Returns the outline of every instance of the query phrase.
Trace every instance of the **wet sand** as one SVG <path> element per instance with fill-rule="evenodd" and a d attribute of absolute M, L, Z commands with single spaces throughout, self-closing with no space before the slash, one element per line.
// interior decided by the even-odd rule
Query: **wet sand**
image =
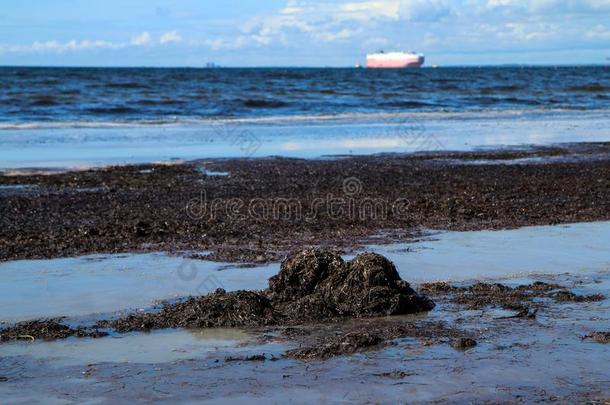
<path fill-rule="evenodd" d="M 506 229 L 527 226 L 606 220 L 610 219 L 610 164 L 608 144 L 581 144 L 505 151 L 368 156 L 315 160 L 275 158 L 201 161 L 169 165 L 124 166 L 46 175 L 0 176 L 0 260 L 28 259 L 71 256 L 95 253 L 121 253 L 139 251 L 212 251 L 206 258 L 220 261 L 260 263 L 278 260 L 290 251 L 314 245 L 350 250 L 373 243 L 415 240 L 421 227 L 450 230 Z M 536 161 L 515 164 L 515 160 L 534 157 Z M 210 171 L 229 175 L 209 175 Z"/>
<path fill-rule="evenodd" d="M 75 337 L 54 341 L 24 341 L 2 344 L 0 395 L 11 403 L 43 396 L 55 404 L 72 400 L 110 402 L 147 399 L 161 402 L 228 401 L 246 403 L 264 398 L 275 404 L 297 396 L 296 403 L 316 401 L 393 403 L 407 399 L 411 402 L 523 402 L 603 403 L 610 397 L 607 346 L 587 336 L 610 329 L 610 278 L 607 272 L 610 262 L 604 236 L 609 223 L 592 223 L 555 227 L 538 227 L 504 231 L 453 232 L 436 234 L 416 243 L 382 246 L 391 253 L 403 277 L 421 280 L 413 286 L 433 298 L 437 306 L 432 311 L 415 315 L 380 318 L 287 328 L 211 329 L 192 330 L 167 329 L 142 333 L 121 333 L 97 339 Z M 541 294 L 522 302 L 536 310 L 534 317 L 520 316 L 517 308 L 504 308 L 505 296 L 500 293 L 498 300 L 461 299 L 464 289 L 482 280 L 492 287 L 497 282 L 514 289 L 521 285 L 544 282 L 552 289 L 538 288 Z M 344 336 L 396 334 L 360 347 L 348 348 L 345 355 L 323 354 Z M 69 304 L 74 292 L 54 283 L 53 278 L 70 279 L 69 271 L 54 275 L 43 271 L 35 277 L 56 287 L 55 299 Z M 510 270 L 511 257 L 503 253 L 505 245 L 524 246 L 536 239 L 540 241 Z M 138 261 L 138 255 L 82 261 L 99 267 L 99 275 L 126 259 Z M 450 290 L 424 284 L 445 278 L 433 268 L 444 268 L 456 263 Z M 581 297 L 603 295 L 603 300 L 562 301 L 554 293 L 565 288 Z M 210 270 L 229 285 L 233 278 L 220 263 L 209 262 Z M 103 318 L 105 314 L 76 314 L 64 322 L 77 324 Z M 32 275 L 19 279 L 19 268 L 15 268 L 11 278 L 16 289 L 33 281 Z M 232 286 L 236 288 L 257 288 L 257 277 Z M 238 268 L 243 277 L 254 271 L 259 279 L 265 276 L 254 268 Z M 92 296 L 114 291 L 113 285 L 98 288 Z M 41 268 L 26 261 L 19 262 L 21 270 Z M 55 259 L 46 264 L 64 268 L 65 259 Z M 474 339 L 476 346 L 460 345 L 459 339 Z M 138 282 L 124 288 L 138 296 Z M 124 267 L 124 273 L 142 274 L 138 268 Z M 114 275 L 117 286 L 130 274 Z M 31 314 L 45 308 L 43 300 L 31 310 Z M 83 285 L 92 285 L 86 279 L 97 274 L 82 275 Z M 561 250 L 555 257 L 557 268 L 548 259 Z M 486 268 L 495 258 L 496 268 Z M 178 264 L 182 259 L 168 257 Z M 0 269 L 8 270 L 6 262 Z"/>
<path fill-rule="evenodd" d="M 510 318 L 511 311 L 490 307 L 467 310 L 438 295 L 436 309 L 424 315 L 367 320 L 313 329 L 313 335 L 324 337 L 329 330 L 372 330 L 380 324 L 443 323 L 459 328 L 462 334 L 473 338 L 477 344 L 471 347 L 457 347 L 452 339 L 442 338 L 405 337 L 394 340 L 389 345 L 369 347 L 347 356 L 336 356 L 329 359 L 303 361 L 283 356 L 286 351 L 298 349 L 299 343 L 268 331 L 212 330 L 169 330 L 140 334 L 129 334 L 99 339 L 71 339 L 52 342 L 21 342 L 4 344 L 0 365 L 5 380 L 0 385 L 0 395 L 14 402 L 45 396 L 52 404 L 75 400 L 107 403 L 128 400 L 145 400 L 165 402 L 208 402 L 228 401 L 246 403 L 264 398 L 274 404 L 291 399 L 297 403 L 316 401 L 393 403 L 407 400 L 413 403 L 432 401 L 446 402 L 576 402 L 603 403 L 609 399 L 608 347 L 583 337 L 599 329 L 610 327 L 609 300 L 568 304 L 544 299 L 544 307 L 534 319 Z M 610 294 L 610 279 L 606 272 L 577 276 L 539 276 L 517 280 L 496 280 L 513 287 L 535 281 L 564 285 L 582 294 Z"/>
<path fill-rule="evenodd" d="M 62 316 L 80 319 L 95 315 L 94 319 L 118 311 L 143 309 L 154 306 L 158 301 L 175 299 L 190 295 L 205 295 L 220 287 L 228 291 L 265 289 L 269 278 L 278 273 L 281 263 L 275 262 L 245 267 L 238 263 L 227 263 L 196 259 L 164 253 L 137 253 L 81 256 L 72 258 L 9 261 L 0 264 L 0 304 L 3 308 L 1 321 L 16 322 L 43 317 L 52 318 Z M 365 250 L 379 253 L 390 259 L 396 266 L 402 278 L 416 284 L 442 280 L 456 282 L 471 280 L 489 281 L 509 275 L 517 278 L 540 274 L 556 274 L 569 273 L 580 275 L 604 271 L 610 268 L 610 255 L 606 241 L 610 239 L 610 222 L 592 222 L 554 226 L 538 226 L 499 231 L 424 231 L 425 236 L 414 242 L 367 246 Z M 348 260 L 354 255 L 343 255 Z"/>
<path fill-rule="evenodd" d="M 433 310 L 414 315 L 287 325 L 254 325 L 245 329 L 164 329 L 141 332 L 115 331 L 100 339 L 70 337 L 50 342 L 24 336 L 0 346 L 0 396 L 19 403 L 43 396 L 54 404 L 74 400 L 105 403 L 130 400 L 245 403 L 264 398 L 273 403 L 297 397 L 297 402 L 486 402 L 603 402 L 610 399 L 607 346 L 602 342 L 610 329 L 607 222 L 569 223 L 610 220 L 610 163 L 607 143 L 485 152 L 347 157 L 325 160 L 270 159 L 197 161 L 172 165 L 126 166 L 66 173 L 0 176 L 1 249 L 0 277 L 15 289 L 3 291 L 0 304 L 14 309 L 2 314 L 3 329 L 18 321 L 55 316 L 68 316 L 58 321 L 72 327 L 93 325 L 100 320 L 158 311 L 155 301 L 209 293 L 217 287 L 254 290 L 264 288 L 267 278 L 277 272 L 279 257 L 304 246 L 319 245 L 343 250 L 347 260 L 364 248 L 387 255 L 396 265 L 400 276 L 437 303 Z M 255 200 L 274 203 L 290 200 L 296 204 L 266 216 L 247 208 Z M 382 200 L 379 211 L 361 216 L 353 204 Z M 338 214 L 328 209 L 337 201 L 344 206 Z M 451 284 L 424 284 L 447 279 Z M 531 225 L 545 226 L 501 231 Z M 76 258 L 69 256 L 104 253 Z"/>

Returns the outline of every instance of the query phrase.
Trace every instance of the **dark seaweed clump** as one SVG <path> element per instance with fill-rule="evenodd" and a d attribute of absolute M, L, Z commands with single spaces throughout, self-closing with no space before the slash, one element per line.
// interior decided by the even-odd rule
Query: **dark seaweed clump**
<path fill-rule="evenodd" d="M 382 256 L 370 252 L 360 255 L 350 262 L 346 262 L 336 253 L 315 249 L 308 249 L 290 256 L 283 261 L 279 274 L 270 279 L 268 289 L 260 292 L 248 291 L 227 292 L 221 289 L 203 297 L 192 297 L 176 303 L 165 304 L 159 311 L 133 314 L 118 319 L 100 321 L 92 328 L 73 329 L 56 321 L 36 321 L 18 324 L 2 331 L 2 340 L 15 340 L 23 336 L 34 339 L 57 339 L 72 336 L 86 336 L 100 333 L 98 329 L 108 328 L 123 332 L 169 328 L 236 327 L 252 327 L 302 324 L 309 322 L 324 322 L 343 319 L 395 315 L 420 312 L 432 309 L 435 305 L 430 299 L 415 292 L 406 281 L 402 280 L 393 264 Z"/>
<path fill-rule="evenodd" d="M 387 316 L 421 312 L 432 309 L 435 305 L 431 300 L 416 293 L 407 282 L 401 279 L 394 265 L 383 256 L 372 253 L 361 254 L 349 262 L 344 262 L 339 255 L 326 251 L 309 249 L 289 257 L 283 262 L 279 274 L 270 279 L 269 289 L 266 293 L 291 324 L 305 321 L 318 321 L 331 318 Z"/>
<path fill-rule="evenodd" d="M 336 253 L 315 249 L 308 249 L 287 257 L 282 263 L 279 274 L 269 279 L 269 289 L 259 292 L 245 291 L 227 292 L 220 289 L 207 296 L 190 298 L 183 302 L 165 305 L 158 313 L 133 314 L 121 319 L 100 323 L 99 326 L 114 328 L 120 332 L 179 327 L 193 328 L 204 327 L 249 327 L 300 324 L 306 322 L 320 322 L 349 317 L 367 317 L 406 314 L 430 310 L 435 306 L 432 301 L 416 293 L 398 274 L 393 264 L 382 256 L 370 252 L 360 255 L 350 262 L 346 262 Z"/>
<path fill-rule="evenodd" d="M 600 294 L 584 295 L 579 295 L 567 290 L 561 290 L 552 294 L 551 297 L 555 300 L 559 302 L 594 302 L 601 301 L 605 299 L 604 295 Z"/>
<path fill-rule="evenodd" d="M 73 336 L 80 337 L 91 337 L 95 338 L 107 336 L 107 333 L 96 329 L 82 327 L 72 328 L 66 325 L 60 323 L 58 319 L 50 319 L 48 320 L 38 320 L 19 323 L 12 327 L 0 330 L 0 342 L 20 340 L 34 340 L 38 339 L 49 340 L 61 339 Z"/>
<path fill-rule="evenodd" d="M 422 340 L 428 344 L 447 343 L 459 350 L 474 347 L 476 342 L 468 333 L 449 326 L 442 322 L 432 322 L 423 320 L 413 321 L 400 320 L 389 318 L 373 318 L 354 323 L 344 323 L 325 326 L 320 324 L 315 328 L 288 328 L 284 331 L 284 335 L 289 338 L 298 340 L 300 343 L 299 347 L 286 352 L 285 356 L 304 361 L 326 359 L 341 355 L 346 355 L 369 350 L 374 350 L 394 343 L 395 339 L 413 338 Z M 455 342 L 462 342 L 463 347 L 457 347 Z"/>
<path fill-rule="evenodd" d="M 588 339 L 593 341 L 597 343 L 607 344 L 610 343 L 610 331 L 606 331 L 604 332 L 595 332 L 589 335 L 583 337 L 583 339 Z"/>
<path fill-rule="evenodd" d="M 159 312 L 134 314 L 112 321 L 102 321 L 97 324 L 101 327 L 109 327 L 122 332 L 181 327 L 188 328 L 227 327 L 252 327 L 275 324 L 277 316 L 269 300 L 264 296 L 255 292 L 245 291 L 227 292 L 221 288 L 213 293 L 202 297 L 193 297 L 178 303 L 165 305 Z"/>
<path fill-rule="evenodd" d="M 516 312 L 515 318 L 534 318 L 538 309 L 542 304 L 538 302 L 534 302 L 534 298 L 550 298 L 557 302 L 574 302 L 579 303 L 600 301 L 606 299 L 602 294 L 584 295 L 578 295 L 557 284 L 537 281 L 531 284 L 512 287 L 497 283 L 492 284 L 479 282 L 469 286 L 455 286 L 444 282 L 428 283 L 420 285 L 420 291 L 435 297 L 449 297 L 449 301 L 470 309 L 481 309 L 487 307 L 497 307 Z"/>

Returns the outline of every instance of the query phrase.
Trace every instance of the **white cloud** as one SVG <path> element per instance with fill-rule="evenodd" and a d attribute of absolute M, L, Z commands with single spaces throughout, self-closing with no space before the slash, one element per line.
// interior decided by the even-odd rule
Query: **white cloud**
<path fill-rule="evenodd" d="M 238 36 L 231 39 L 219 38 L 213 39 L 209 39 L 205 40 L 202 44 L 195 42 L 191 45 L 203 45 L 208 47 L 215 51 L 220 50 L 232 50 L 239 49 L 249 44 L 249 39 L 245 36 Z"/>
<path fill-rule="evenodd" d="M 8 45 L 0 46 L 0 53 L 42 53 L 47 52 L 62 53 L 70 51 L 79 51 L 99 49 L 120 49 L 125 47 L 125 44 L 112 42 L 101 40 L 72 40 L 65 42 L 61 42 L 54 40 L 47 41 L 36 41 L 29 45 Z"/>
<path fill-rule="evenodd" d="M 295 37 L 300 35 L 315 41 L 327 43 L 346 40 L 362 34 L 363 27 L 353 25 L 354 21 L 365 22 L 373 16 L 380 19 L 387 18 L 395 18 L 399 8 L 398 2 L 385 0 L 358 2 L 344 2 L 337 4 L 329 4 L 329 2 L 289 0 L 284 7 L 275 14 L 253 17 L 242 24 L 241 35 L 207 41 L 207 45 L 217 49 L 233 49 L 250 45 L 259 46 L 268 45 L 275 43 L 290 45 Z"/>
<path fill-rule="evenodd" d="M 251 44 L 257 46 L 264 45 L 268 45 L 274 42 L 285 44 L 289 43 L 289 34 L 300 33 L 310 33 L 314 34 L 318 27 L 302 15 L 290 14 L 277 14 L 267 16 L 250 18 L 241 28 L 242 34 L 245 38 L 238 38 L 232 37 L 224 41 L 228 43 L 239 43 L 240 47 Z"/>
<path fill-rule="evenodd" d="M 423 40 L 422 44 L 424 48 L 429 48 L 434 47 L 440 44 L 442 44 L 443 41 L 434 35 L 429 33 L 426 33 Z"/>
<path fill-rule="evenodd" d="M 387 46 L 390 42 L 387 38 L 383 37 L 373 37 L 366 40 L 365 39 L 364 45 L 367 47 L 380 47 Z"/>
<path fill-rule="evenodd" d="M 474 9 L 465 1 L 461 4 L 458 2 L 446 0 L 402 0 L 400 3 L 399 15 L 401 19 L 408 21 L 424 21 L 428 22 L 441 20 L 443 18 L 451 15 L 461 13 L 465 10 L 472 13 Z"/>
<path fill-rule="evenodd" d="M 361 32 L 360 30 L 344 28 L 336 32 L 324 32 L 316 33 L 315 36 L 318 39 L 324 42 L 332 42 L 341 40 L 345 40 L 353 37 Z"/>
<path fill-rule="evenodd" d="M 492 8 L 503 7 L 507 9 L 520 10 L 532 14 L 542 14 L 540 13 L 554 14 L 567 12 L 580 13 L 588 13 L 607 10 L 610 10 L 610 0 L 527 0 L 487 0 L 487 7 Z"/>
<path fill-rule="evenodd" d="M 604 25 L 602 24 L 598 24 L 592 28 L 586 33 L 586 37 L 593 40 L 606 40 L 610 41 L 610 28 L 608 28 Z"/>
<path fill-rule="evenodd" d="M 332 1 L 314 0 L 284 0 L 283 6 L 270 13 L 247 16 L 239 14 L 229 22 L 224 18 L 216 20 L 202 20 L 211 24 L 190 27 L 188 22 L 180 26 L 180 31 L 145 31 L 131 38 L 127 37 L 121 42 L 102 40 L 39 41 L 24 45 L 0 44 L 0 53 L 48 52 L 60 53 L 104 49 L 145 47 L 149 49 L 182 42 L 185 48 L 205 47 L 214 50 L 254 50 L 264 47 L 284 47 L 282 54 L 301 53 L 313 59 L 318 52 L 329 52 L 333 58 L 349 57 L 378 49 L 417 49 L 428 54 L 441 53 L 491 53 L 508 50 L 512 52 L 535 49 L 562 49 L 603 45 L 605 41 L 610 41 L 610 25 L 605 20 L 610 9 L 610 0 L 336 0 Z M 203 37 L 199 39 L 186 34 L 190 28 L 192 32 L 202 32 Z M 174 11 L 172 18 L 179 15 Z M 158 11 L 159 15 L 168 13 Z"/>
<path fill-rule="evenodd" d="M 499 32 L 497 37 L 513 39 L 519 41 L 532 41 L 548 39 L 554 36 L 558 32 L 559 27 L 555 25 L 542 23 L 535 23 L 512 22 L 504 24 L 505 30 Z"/>
<path fill-rule="evenodd" d="M 372 19 L 382 18 L 393 19 L 398 19 L 401 5 L 401 1 L 391 0 L 380 0 L 376 1 L 371 1 L 351 2 L 340 4 L 336 16 L 337 18 L 342 19 L 362 21 L 368 21 Z"/>
<path fill-rule="evenodd" d="M 182 37 L 176 32 L 178 31 L 173 31 L 169 32 L 166 32 L 161 36 L 159 40 L 160 44 L 165 44 L 175 42 L 180 42 L 182 41 Z"/>
<path fill-rule="evenodd" d="M 36 41 L 27 45 L 4 45 L 0 44 L 0 53 L 59 53 L 105 49 L 113 50 L 126 48 L 132 46 L 134 47 L 146 45 L 155 45 L 149 32 L 145 32 L 132 38 L 130 42 L 113 42 L 105 40 L 70 40 L 66 42 L 61 42 L 56 40 Z M 160 37 L 159 44 L 165 44 L 175 42 L 181 42 L 183 38 L 175 31 L 165 33 Z"/>
<path fill-rule="evenodd" d="M 280 10 L 280 14 L 290 15 L 291 14 L 298 14 L 303 12 L 304 8 L 300 7 L 298 1 L 296 0 L 289 0 L 285 7 L 284 8 Z"/>
<path fill-rule="evenodd" d="M 458 10 L 463 9 L 465 5 L 447 0 L 374 0 L 370 1 L 345 2 L 338 5 L 337 9 L 334 13 L 335 18 L 341 20 L 352 20 L 366 23 L 377 20 L 399 20 L 410 21 L 414 20 L 429 21 L 434 21 L 451 14 Z"/>
<path fill-rule="evenodd" d="M 488 0 L 488 2 L 487 4 L 491 7 L 506 6 L 517 3 L 517 1 L 515 0 Z"/>
<path fill-rule="evenodd" d="M 295 39 L 295 35 L 301 35 L 315 41 L 327 43 L 351 39 L 376 29 L 383 23 L 399 23 L 412 20 L 435 21 L 452 13 L 456 3 L 448 0 L 378 0 L 344 1 L 333 3 L 316 0 L 288 0 L 283 8 L 274 14 L 252 17 L 242 25 L 241 34 L 249 38 L 238 38 L 234 36 L 209 42 L 215 49 L 243 47 L 253 44 L 257 46 L 275 43 L 288 45 Z"/>
<path fill-rule="evenodd" d="M 235 50 L 244 48 L 250 46 L 262 46 L 270 44 L 273 39 L 269 36 L 261 35 L 240 35 L 230 38 L 220 38 L 208 39 L 202 42 L 194 41 L 190 43 L 193 46 L 204 46 L 216 51 L 221 50 Z"/>
<path fill-rule="evenodd" d="M 132 38 L 131 40 L 131 44 L 135 46 L 141 46 L 149 44 L 152 40 L 151 36 L 149 32 L 143 32 L 143 33 L 139 35 Z"/>

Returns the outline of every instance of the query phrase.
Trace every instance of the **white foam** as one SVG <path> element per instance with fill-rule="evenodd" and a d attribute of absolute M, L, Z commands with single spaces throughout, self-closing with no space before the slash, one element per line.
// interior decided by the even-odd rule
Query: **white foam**
<path fill-rule="evenodd" d="M 109 120 L 36 121 L 22 122 L 0 122 L 0 130 L 62 129 L 67 128 L 138 128 L 169 127 L 238 124 L 275 124 L 308 123 L 335 121 L 339 122 L 356 120 L 364 122 L 408 119 L 439 120 L 506 118 L 513 118 L 521 116 L 548 116 L 552 115 L 565 116 L 576 116 L 580 119 L 588 115 L 597 116 L 610 114 L 610 109 L 591 109 L 586 111 L 580 110 L 555 108 L 557 109 L 480 109 L 468 111 L 424 111 L 380 112 L 342 112 L 334 114 L 304 114 L 282 115 L 235 117 L 165 117 L 153 120 Z"/>
<path fill-rule="evenodd" d="M 88 127 L 61 128 L 61 124 L 55 123 L 48 128 L 33 128 L 36 124 L 30 123 L 31 128 L 0 131 L 0 169 L 90 167 L 163 161 L 200 159 L 280 156 L 302 158 L 317 158 L 330 155 L 363 155 L 375 153 L 407 153 L 429 151 L 468 151 L 480 148 L 517 147 L 533 145 L 549 145 L 566 142 L 591 142 L 608 141 L 609 112 L 533 113 L 503 111 L 499 113 L 461 113 L 457 115 L 432 113 L 376 114 L 347 114 L 324 117 L 316 116 L 214 120 L 198 120 L 159 124 L 108 123 L 108 127 L 95 127 L 96 123 Z"/>

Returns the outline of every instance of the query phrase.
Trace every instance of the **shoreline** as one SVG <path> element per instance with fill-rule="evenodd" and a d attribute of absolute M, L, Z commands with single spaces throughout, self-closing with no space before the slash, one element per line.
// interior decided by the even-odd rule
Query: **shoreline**
<path fill-rule="evenodd" d="M 610 111 L 541 112 L 532 114 L 504 111 L 471 115 L 467 113 L 444 118 L 415 111 L 407 111 L 363 117 L 342 117 L 341 111 L 325 120 L 307 114 L 302 121 L 291 115 L 287 121 L 253 122 L 249 120 L 214 120 L 167 127 L 162 125 L 126 126 L 112 121 L 110 125 L 84 126 L 47 122 L 58 127 L 48 128 L 44 125 L 18 129 L 0 129 L 0 161 L 4 169 L 35 168 L 74 168 L 129 164 L 142 164 L 178 160 L 241 158 L 262 158 L 269 156 L 315 159 L 321 156 L 344 155 L 366 155 L 384 153 L 416 153 L 424 151 L 476 151 L 485 148 L 528 148 L 580 142 L 607 142 L 607 126 Z"/>
<path fill-rule="evenodd" d="M 366 245 L 411 241 L 421 236 L 421 228 L 436 230 L 479 230 L 510 229 L 526 226 L 610 220 L 610 143 L 587 143 L 533 148 L 487 150 L 476 152 L 446 152 L 339 157 L 313 160 L 282 158 L 230 159 L 211 159 L 164 165 L 132 165 L 41 175 L 0 176 L 0 261 L 66 257 L 86 254 L 163 251 L 172 252 L 192 252 L 193 257 L 227 262 L 262 263 L 278 260 L 289 252 L 314 245 L 351 252 Z"/>
<path fill-rule="evenodd" d="M 208 400 L 213 401 L 272 396 L 280 403 L 297 392 L 315 401 L 373 400 L 379 396 L 397 403 L 405 398 L 404 386 L 411 388 L 411 402 L 443 401 L 528 400 L 602 403 L 608 399 L 605 353 L 608 340 L 610 282 L 602 256 L 577 254 L 597 250 L 573 250 L 566 265 L 575 271 L 500 277 L 503 267 L 483 278 L 465 263 L 497 264 L 494 254 L 506 255 L 501 241 L 479 247 L 489 254 L 464 253 L 464 246 L 477 242 L 471 238 L 459 246 L 450 240 L 437 253 L 447 256 L 447 247 L 460 251 L 441 263 L 466 269 L 473 277 L 461 281 L 413 283 L 413 266 L 399 258 L 413 255 L 411 251 L 383 252 L 394 259 L 390 265 L 377 255 L 365 254 L 344 263 L 311 291 L 292 273 L 321 267 L 287 260 L 283 276 L 272 276 L 268 289 L 217 290 L 135 307 L 130 303 L 119 310 L 15 322 L 1 323 L 0 344 L 7 354 L 0 362 L 0 394 L 8 398 L 25 398 L 23 391 L 55 398 L 58 393 L 107 401 L 146 398 L 164 401 Z M 494 230 L 610 219 L 610 143 L 503 150 L 362 156 L 310 160 L 282 158 L 201 160 L 168 165 L 132 165 L 74 172 L 0 177 L 0 201 L 2 262 L 33 256 L 52 258 L 104 252 L 172 252 L 183 258 L 239 263 L 270 263 L 301 247 L 322 246 L 347 253 L 369 244 L 381 253 L 388 243 L 422 241 L 422 250 L 429 242 L 421 230 Z M 372 267 L 388 275 L 395 264 L 403 280 L 395 279 L 376 302 L 369 299 L 380 284 L 361 284 Z M 101 263 L 96 273 L 84 257 L 80 269 L 91 269 L 90 279 L 115 276 L 107 272 L 142 273 L 143 260 L 130 269 Z M 194 286 L 222 267 L 214 267 L 178 287 Z M 528 231 L 505 245 L 522 248 L 532 236 Z M 271 210 L 267 218 L 248 208 L 252 200 Z M 34 278 L 23 272 L 28 284 L 51 281 L 48 275 Z M 321 253 L 331 263 L 342 261 L 333 253 Z M 419 256 L 412 260 L 425 272 L 426 260 Z M 591 264 L 594 272 L 581 274 L 575 269 Z M 66 271 L 53 275 L 60 280 L 72 274 Z M 173 273 L 160 270 L 166 284 Z M 101 305 L 95 294 L 79 292 Z M 517 267 L 520 260 L 504 258 L 505 262 Z M 377 206 L 362 217 L 360 209 Z M 395 209 L 397 202 L 405 202 L 404 211 Z M 395 306 L 410 299 L 414 306 Z M 131 285 L 147 288 L 135 278 Z M 370 277 L 383 285 L 385 277 Z M 549 370 L 549 362 L 563 365 Z M 328 207 L 341 207 L 338 215 Z M 47 273 L 42 265 L 35 272 Z"/>
<path fill-rule="evenodd" d="M 54 398 L 57 394 L 107 400 L 146 397 L 158 400 L 231 400 L 273 395 L 280 402 L 305 385 L 307 397 L 320 390 L 327 392 L 326 400 L 339 401 L 349 398 L 353 400 L 373 399 L 381 392 L 394 402 L 404 399 L 404 384 L 410 387 L 410 400 L 417 403 L 435 400 L 440 402 L 496 400 L 519 401 L 524 397 L 544 403 L 583 401 L 602 403 L 608 400 L 606 348 L 610 335 L 607 331 L 609 281 L 607 271 L 584 277 L 565 274 L 499 282 L 430 283 L 419 285 L 417 289 L 435 301 L 436 308 L 417 315 L 348 319 L 341 321 L 231 329 L 219 328 L 193 329 L 177 328 L 85 337 L 83 329 L 67 329 L 61 320 L 19 324 L 17 329 L 2 329 L 3 333 L 43 331 L 52 342 L 40 335 L 33 339 L 22 335 L 17 341 L 0 343 L 6 354 L 0 361 L 6 371 L 0 375 L 0 392 L 8 398 L 25 398 L 23 392 L 46 394 Z M 170 388 L 178 384 L 183 388 L 175 393 Z M 138 330 L 142 329 L 140 322 L 132 322 Z M 138 318 L 152 312 L 137 312 Z M 549 362 L 563 366 L 548 368 Z M 60 372 L 66 379 L 57 380 Z"/>

